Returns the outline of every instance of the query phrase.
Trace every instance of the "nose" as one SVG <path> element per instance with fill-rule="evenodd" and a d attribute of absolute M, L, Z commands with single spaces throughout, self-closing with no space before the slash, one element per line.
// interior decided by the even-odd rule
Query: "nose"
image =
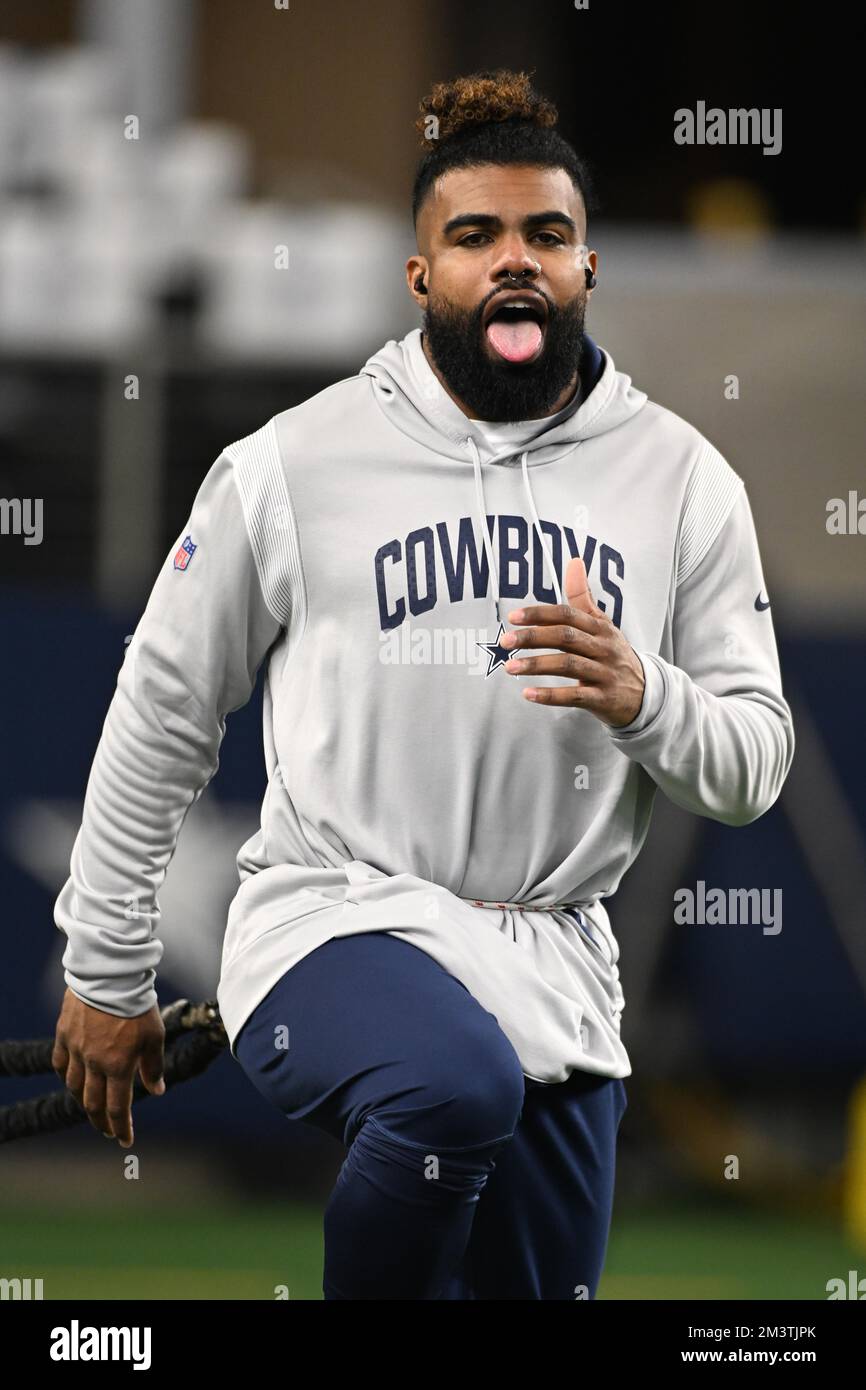
<path fill-rule="evenodd" d="M 492 279 L 497 280 L 504 278 L 523 279 L 537 277 L 541 272 L 542 266 L 533 258 L 529 254 L 521 244 L 517 243 L 504 254 L 492 273 Z"/>

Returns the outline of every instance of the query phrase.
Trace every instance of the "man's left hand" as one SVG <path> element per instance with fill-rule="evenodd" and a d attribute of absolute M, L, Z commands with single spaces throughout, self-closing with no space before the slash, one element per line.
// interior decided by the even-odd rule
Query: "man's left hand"
<path fill-rule="evenodd" d="M 528 606 L 508 613 L 509 622 L 529 625 L 504 635 L 500 645 L 509 648 L 530 648 L 557 649 L 548 655 L 512 657 L 504 668 L 517 675 L 555 675 L 576 678 L 577 685 L 525 688 L 521 695 L 538 703 L 586 709 L 610 727 L 624 727 L 635 719 L 642 705 L 645 680 L 642 663 L 622 633 L 596 605 L 590 592 L 584 561 L 575 556 L 567 565 L 564 588 L 565 604 Z"/>

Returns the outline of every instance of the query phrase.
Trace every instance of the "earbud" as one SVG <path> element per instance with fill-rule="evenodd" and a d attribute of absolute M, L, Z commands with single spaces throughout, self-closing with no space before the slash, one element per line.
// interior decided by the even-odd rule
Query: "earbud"
<path fill-rule="evenodd" d="M 427 289 L 424 283 L 423 275 L 419 275 L 414 283 L 414 287 L 417 292 L 425 294 L 427 293 Z"/>

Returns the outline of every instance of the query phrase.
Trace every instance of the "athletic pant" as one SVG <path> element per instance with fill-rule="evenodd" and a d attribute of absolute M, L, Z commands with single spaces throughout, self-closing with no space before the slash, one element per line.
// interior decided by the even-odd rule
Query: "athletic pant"
<path fill-rule="evenodd" d="M 603 1264 L 612 1210 L 617 1130 L 628 1101 L 622 1080 L 575 1072 L 562 1084 L 544 1085 L 524 1077 L 517 1054 L 496 1020 L 461 983 L 421 949 L 384 931 L 330 939 L 287 971 L 245 1022 L 235 1043 L 236 1056 L 255 1087 L 289 1119 L 310 1123 L 342 1142 L 348 1152 L 324 1213 L 324 1294 L 325 1300 L 594 1299 Z"/>

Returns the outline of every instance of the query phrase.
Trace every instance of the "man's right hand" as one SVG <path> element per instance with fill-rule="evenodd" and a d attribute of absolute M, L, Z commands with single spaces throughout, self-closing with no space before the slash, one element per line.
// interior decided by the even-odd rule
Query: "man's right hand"
<path fill-rule="evenodd" d="M 55 1072 L 86 1112 L 92 1125 L 109 1138 L 116 1138 L 122 1147 L 130 1148 L 134 1140 L 131 1110 L 136 1069 L 145 1087 L 155 1096 L 166 1092 L 163 1076 L 165 1029 L 158 1006 L 134 1018 L 119 1017 L 88 1005 L 67 987 L 57 1025 L 51 1062 Z"/>

